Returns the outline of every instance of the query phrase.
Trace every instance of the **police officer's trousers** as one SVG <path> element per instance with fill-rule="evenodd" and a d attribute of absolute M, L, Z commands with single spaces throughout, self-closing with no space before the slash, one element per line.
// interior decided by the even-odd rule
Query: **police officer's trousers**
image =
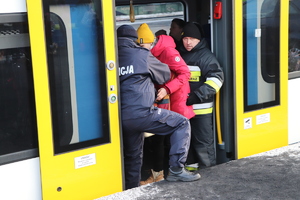
<path fill-rule="evenodd" d="M 153 133 L 159 135 L 166 135 L 171 134 L 170 139 L 171 146 L 170 151 L 169 165 L 176 167 L 184 167 L 186 160 L 189 147 L 190 143 L 190 124 L 188 119 L 181 115 L 172 111 L 166 110 L 155 107 L 150 110 L 147 116 L 135 119 L 122 120 L 124 153 L 125 177 L 125 188 L 128 189 L 139 186 L 139 184 L 141 177 L 141 173 L 143 150 L 144 136 L 144 132 Z"/>

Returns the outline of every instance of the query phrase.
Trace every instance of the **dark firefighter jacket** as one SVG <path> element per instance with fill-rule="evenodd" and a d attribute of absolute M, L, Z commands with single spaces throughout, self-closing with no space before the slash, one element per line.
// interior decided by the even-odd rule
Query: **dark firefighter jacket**
<path fill-rule="evenodd" d="M 224 79 L 224 75 L 222 70 L 218 61 L 212 52 L 207 48 L 206 41 L 203 39 L 189 52 L 185 50 L 181 53 L 182 57 L 185 61 L 189 67 L 191 73 L 191 77 L 189 81 L 190 85 L 191 91 L 190 95 L 188 99 L 188 105 L 193 105 L 193 108 L 196 115 L 212 113 L 213 107 L 214 96 L 220 89 L 223 83 Z"/>

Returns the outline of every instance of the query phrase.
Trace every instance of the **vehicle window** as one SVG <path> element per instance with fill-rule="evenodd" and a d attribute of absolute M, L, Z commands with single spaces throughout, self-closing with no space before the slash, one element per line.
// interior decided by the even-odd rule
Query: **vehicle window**
<path fill-rule="evenodd" d="M 51 102 L 52 125 L 53 129 L 54 146 L 54 150 L 56 154 L 110 142 L 110 133 L 109 129 L 106 75 L 106 68 L 104 56 L 104 44 L 102 20 L 101 2 L 85 0 L 79 1 L 74 0 L 66 1 L 61 0 L 55 1 L 48 0 L 44 2 L 44 7 L 46 38 L 49 79 Z"/>
<path fill-rule="evenodd" d="M 248 111 L 265 108 L 279 104 L 279 36 L 279 0 L 263 0 L 265 1 L 257 0 L 250 0 L 248 1 L 244 1 L 243 6 L 244 6 L 243 10 L 244 22 L 243 26 L 244 46 L 244 97 L 245 101 L 244 110 Z"/>
<path fill-rule="evenodd" d="M 37 134 L 36 114 L 34 95 L 33 77 L 29 41 L 27 15 L 23 14 L 16 14 L 12 15 L 6 14 L 0 15 L 0 100 L 0 164 L 11 162 L 11 157 L 13 157 L 14 161 L 34 156 L 37 156 L 36 149 L 34 155 L 25 153 L 38 147 Z M 4 156 L 12 154 L 15 156 Z"/>
<path fill-rule="evenodd" d="M 294 1 L 289 1 L 289 42 L 288 63 L 289 79 L 300 77 L 300 26 L 300 0 L 292 0 Z"/>
<path fill-rule="evenodd" d="M 116 6 L 116 23 L 117 27 L 118 27 L 124 24 L 128 24 L 133 26 L 136 30 L 141 23 L 147 23 L 154 34 L 158 30 L 162 29 L 166 30 L 168 35 L 169 33 L 170 26 L 172 19 L 177 18 L 184 19 L 183 4 L 180 2 L 174 2 L 170 3 L 155 3 L 138 5 L 134 5 L 135 22 L 131 22 L 129 16 L 130 10 L 130 6 L 128 5 Z"/>

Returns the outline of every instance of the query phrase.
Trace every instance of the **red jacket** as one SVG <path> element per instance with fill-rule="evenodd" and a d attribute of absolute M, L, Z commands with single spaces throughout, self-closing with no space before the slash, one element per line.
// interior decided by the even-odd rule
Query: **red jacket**
<path fill-rule="evenodd" d="M 175 42 L 171 36 L 164 35 L 160 35 L 156 44 L 151 50 L 151 53 L 159 60 L 164 63 L 168 65 L 170 69 L 172 79 L 161 87 L 164 87 L 170 95 L 170 110 L 181 114 L 189 119 L 195 116 L 192 106 L 187 106 L 186 103 L 188 96 L 190 92 L 189 79 L 191 75 L 188 67 L 185 62 L 182 58 L 179 53 L 175 48 Z"/>

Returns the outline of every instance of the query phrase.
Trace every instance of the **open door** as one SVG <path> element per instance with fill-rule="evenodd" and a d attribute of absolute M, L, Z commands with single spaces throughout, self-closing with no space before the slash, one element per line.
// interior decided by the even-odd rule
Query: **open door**
<path fill-rule="evenodd" d="M 30 39 L 32 55 L 37 117 L 42 189 L 43 200 L 92 199 L 122 191 L 123 187 L 120 132 L 118 101 L 117 72 L 116 65 L 115 38 L 113 5 L 112 1 L 97 0 L 93 1 L 85 0 L 81 1 L 73 0 L 68 1 L 34 0 L 27 0 Z"/>
<path fill-rule="evenodd" d="M 287 117 L 287 81 L 288 63 L 287 58 L 288 46 L 288 22 L 288 1 L 272 0 L 247 0 L 245 1 L 234 1 L 234 41 L 235 93 L 236 137 L 237 153 L 236 157 L 240 158 L 255 154 L 284 146 L 288 144 Z"/>

